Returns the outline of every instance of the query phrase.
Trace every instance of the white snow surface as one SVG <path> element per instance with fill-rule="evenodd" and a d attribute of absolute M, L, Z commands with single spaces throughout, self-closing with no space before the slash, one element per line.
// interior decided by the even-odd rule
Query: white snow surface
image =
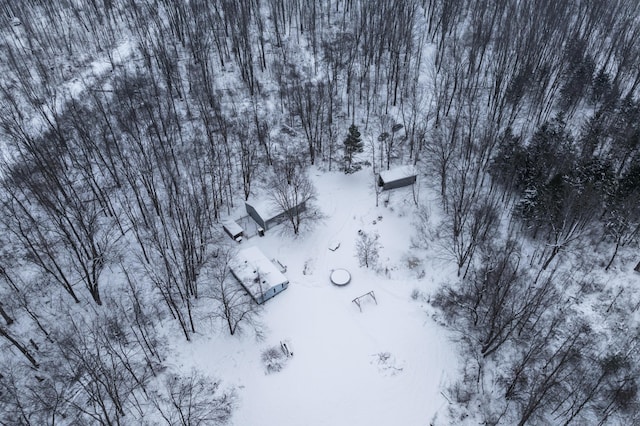
<path fill-rule="evenodd" d="M 271 256 L 276 256 L 288 265 L 289 289 L 265 303 L 261 319 L 265 327 L 263 340 L 257 340 L 252 333 L 246 332 L 239 336 L 229 336 L 222 325 L 198 336 L 188 345 L 176 341 L 175 358 L 169 362 L 185 372 L 194 367 L 222 380 L 224 386 L 235 386 L 240 400 L 231 423 L 236 426 L 251 425 L 307 426 L 414 425 L 444 424 L 447 414 L 447 402 L 441 392 L 455 380 L 457 367 L 455 347 L 444 330 L 431 319 L 424 299 L 412 300 L 411 293 L 416 289 L 427 294 L 433 291 L 447 269 L 422 263 L 427 275 L 420 280 L 416 271 L 408 269 L 406 257 L 410 252 L 411 218 L 415 210 L 410 191 L 395 191 L 387 207 L 376 208 L 371 168 L 353 174 L 312 172 L 318 193 L 318 204 L 327 218 L 311 231 L 296 238 L 278 232 L 280 225 L 264 237 L 253 237 L 244 244 L 260 247 Z M 354 251 L 359 229 L 379 233 L 381 246 L 379 271 L 359 267 Z M 294 349 L 294 354 L 281 372 L 266 374 L 260 355 L 267 348 L 279 345 L 286 340 Z M 340 268 L 348 269 L 353 277 L 349 286 L 337 287 L 329 281 L 331 271 Z M 373 290 L 378 304 L 371 298 L 362 299 L 362 313 L 351 300 Z M 336 241 L 341 243 L 336 252 L 327 249 Z"/>

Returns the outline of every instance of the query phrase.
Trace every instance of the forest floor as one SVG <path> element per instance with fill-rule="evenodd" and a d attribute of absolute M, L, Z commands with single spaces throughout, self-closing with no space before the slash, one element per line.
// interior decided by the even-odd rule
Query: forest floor
<path fill-rule="evenodd" d="M 312 176 L 318 192 L 317 206 L 326 217 L 311 230 L 296 238 L 280 231 L 283 225 L 268 231 L 264 238 L 254 237 L 242 242 L 241 247 L 256 245 L 270 258 L 276 258 L 287 266 L 288 289 L 265 303 L 261 319 L 264 330 L 260 339 L 248 331 L 237 337 L 223 332 L 197 336 L 193 344 L 179 344 L 170 363 L 187 372 L 193 367 L 221 379 L 225 385 L 238 388 L 239 404 L 232 421 L 236 425 L 368 425 L 379 424 L 424 425 L 446 417 L 448 403 L 442 392 L 457 376 L 456 350 L 446 331 L 429 317 L 427 298 L 448 275 L 456 273 L 443 261 L 418 262 L 411 243 L 413 231 L 412 218 L 416 210 L 411 188 L 403 188 L 383 193 L 380 198 L 380 207 L 376 207 L 371 168 L 366 169 L 348 176 L 341 172 L 322 172 L 312 169 Z M 376 271 L 359 266 L 355 245 L 359 231 L 379 234 L 382 247 Z M 271 347 L 280 348 L 280 341 L 286 341 L 294 355 L 289 358 L 281 371 L 268 373 L 261 359 L 262 352 Z M 343 287 L 334 286 L 328 277 L 335 268 L 346 268 L 352 275 L 351 283 Z M 374 292 L 377 303 L 370 297 L 362 298 L 362 313 L 352 300 L 370 291 Z"/>

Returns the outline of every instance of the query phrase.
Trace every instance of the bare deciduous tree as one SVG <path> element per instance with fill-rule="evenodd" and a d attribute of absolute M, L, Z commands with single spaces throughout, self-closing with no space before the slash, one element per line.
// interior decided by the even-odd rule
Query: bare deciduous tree
<path fill-rule="evenodd" d="M 229 262 L 234 254 L 231 249 L 221 248 L 215 260 L 211 273 L 213 284 L 212 298 L 219 303 L 216 316 L 220 317 L 226 324 L 229 332 L 232 335 L 241 330 L 244 323 L 256 327 L 256 316 L 258 313 L 258 306 L 242 286 L 237 281 L 231 272 Z"/>
<path fill-rule="evenodd" d="M 358 239 L 356 241 L 356 256 L 358 259 L 360 266 L 375 268 L 376 268 L 379 258 L 379 253 L 382 246 L 379 240 L 379 236 L 377 233 L 369 234 L 363 231 L 360 231 Z"/>
<path fill-rule="evenodd" d="M 313 204 L 316 198 L 316 192 L 315 187 L 308 175 L 306 170 L 301 167 L 296 167 L 288 177 L 280 175 L 277 169 L 271 181 L 270 198 L 274 206 L 278 209 L 283 212 L 295 235 L 299 234 L 303 226 L 311 225 L 316 221 L 320 219 L 320 215 Z"/>
<path fill-rule="evenodd" d="M 169 374 L 164 380 L 161 388 L 151 393 L 151 401 L 166 423 L 171 426 L 176 425 L 186 426 L 203 425 L 222 425 L 228 422 L 236 402 L 236 397 L 233 391 L 221 391 L 219 382 L 211 379 L 194 370 L 187 376 Z"/>

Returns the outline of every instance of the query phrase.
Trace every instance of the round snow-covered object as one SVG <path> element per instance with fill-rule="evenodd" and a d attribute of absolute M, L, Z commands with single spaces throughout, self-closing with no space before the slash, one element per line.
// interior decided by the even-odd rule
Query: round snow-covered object
<path fill-rule="evenodd" d="M 351 279 L 351 275 L 350 274 L 347 270 L 343 269 L 337 269 L 332 271 L 330 278 L 332 283 L 335 285 L 339 286 L 343 286 L 349 283 Z"/>

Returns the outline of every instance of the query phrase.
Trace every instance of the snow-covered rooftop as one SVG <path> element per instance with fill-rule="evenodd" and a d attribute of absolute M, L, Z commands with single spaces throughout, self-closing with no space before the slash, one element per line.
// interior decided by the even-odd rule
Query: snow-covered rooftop
<path fill-rule="evenodd" d="M 232 220 L 228 220 L 222 222 L 223 227 L 230 233 L 235 236 L 235 235 L 243 233 L 243 228 L 234 221 Z"/>
<path fill-rule="evenodd" d="M 282 209 L 275 204 L 272 199 L 266 198 L 251 198 L 245 202 L 254 208 L 261 218 L 266 221 L 272 218 L 277 216 L 282 213 Z"/>
<path fill-rule="evenodd" d="M 390 170 L 382 171 L 379 174 L 384 182 L 390 182 L 401 179 L 417 175 L 417 171 L 414 165 L 406 165 L 394 168 Z"/>
<path fill-rule="evenodd" d="M 242 283 L 255 299 L 258 299 L 271 288 L 284 283 L 288 283 L 287 279 L 265 255 L 259 248 L 254 246 L 239 251 L 237 255 L 230 263 L 230 267 L 233 273 Z"/>

